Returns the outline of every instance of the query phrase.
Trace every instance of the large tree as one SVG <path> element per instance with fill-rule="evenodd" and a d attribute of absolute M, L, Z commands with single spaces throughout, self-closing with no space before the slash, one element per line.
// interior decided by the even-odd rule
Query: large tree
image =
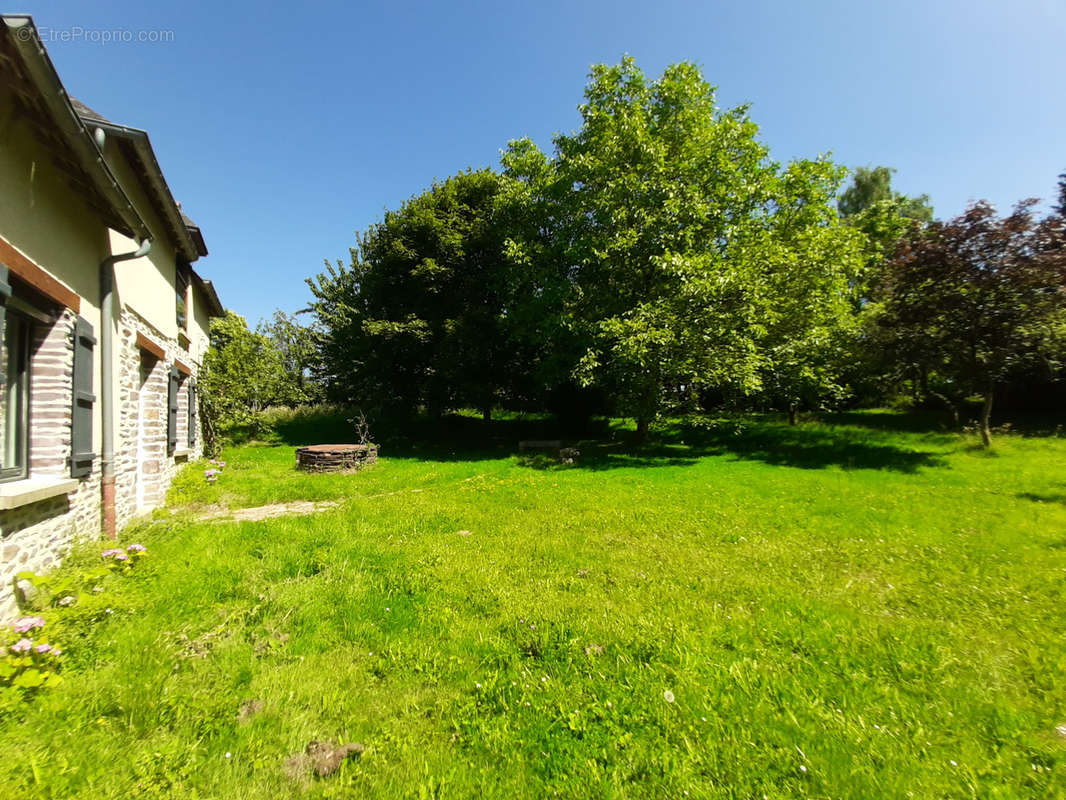
<path fill-rule="evenodd" d="M 645 436 L 650 422 L 676 399 L 694 396 L 703 387 L 716 386 L 751 394 L 772 376 L 779 401 L 795 406 L 801 398 L 824 391 L 830 382 L 823 368 L 829 330 L 840 316 L 835 309 L 846 299 L 847 275 L 854 271 L 855 235 L 839 227 L 831 202 L 842 176 L 828 161 L 798 162 L 783 172 L 771 159 L 744 107 L 720 112 L 713 90 L 693 64 L 672 65 L 656 80 L 648 80 L 629 57 L 616 66 L 594 66 L 581 108 L 583 126 L 574 134 L 555 137 L 555 156 L 549 160 L 528 141 L 513 142 L 504 159 L 507 174 L 525 181 L 539 224 L 511 251 L 529 262 L 550 265 L 539 272 L 563 303 L 568 338 L 578 358 L 573 374 L 585 384 L 604 389 L 621 412 L 636 417 L 639 436 Z"/>
<path fill-rule="evenodd" d="M 925 223 L 932 221 L 933 210 L 929 203 L 929 197 L 925 194 L 915 197 L 908 196 L 893 190 L 891 184 L 892 176 L 897 170 L 883 166 L 875 167 L 858 167 L 853 172 L 851 185 L 842 192 L 838 201 L 838 209 L 843 217 L 852 217 L 881 203 L 890 203 L 897 211 L 899 216 Z"/>
<path fill-rule="evenodd" d="M 258 411 L 271 405 L 284 404 L 286 400 L 283 387 L 284 375 L 280 354 L 267 337 L 249 329 L 245 318 L 232 311 L 227 311 L 224 317 L 211 319 L 210 346 L 204 358 L 204 367 L 200 377 L 200 395 L 205 424 L 213 429 L 251 422 Z"/>
<path fill-rule="evenodd" d="M 829 401 L 842 399 L 848 392 L 843 376 L 847 349 L 859 321 L 849 298 L 849 288 L 863 267 L 865 239 L 857 231 L 841 223 L 831 203 L 845 172 L 825 159 L 793 162 L 779 178 L 771 215 L 757 256 L 764 266 L 762 279 L 769 302 L 758 342 L 763 361 L 760 372 L 763 393 L 773 404 L 786 407 L 792 425 L 801 406 L 818 407 Z"/>
<path fill-rule="evenodd" d="M 1032 212 L 1035 200 L 1020 203 L 1008 217 L 998 218 L 992 205 L 979 201 L 955 219 L 914 230 L 895 258 L 886 265 L 882 288 L 884 295 L 877 319 L 893 356 L 899 359 L 922 359 L 925 366 L 949 377 L 961 387 L 984 397 L 979 430 L 985 447 L 991 444 L 990 419 L 997 385 L 1039 359 L 1054 358 L 1066 303 L 1066 220 L 1056 214 L 1039 221 Z"/>
<path fill-rule="evenodd" d="M 896 249 L 913 228 L 929 223 L 934 218 L 928 195 L 913 197 L 895 191 L 891 185 L 894 169 L 884 166 L 856 168 L 852 173 L 852 182 L 841 194 L 838 200 L 838 209 L 842 218 L 865 237 L 865 268 L 856 274 L 851 284 L 852 301 L 857 311 L 868 301 L 871 283 L 875 282 L 879 271 L 884 262 L 893 256 Z"/>
<path fill-rule="evenodd" d="M 302 324 L 296 314 L 287 314 L 278 308 L 269 321 L 261 321 L 257 327 L 257 333 L 267 338 L 279 356 L 283 372 L 279 380 L 279 393 L 283 405 L 296 406 L 316 403 L 322 399 L 321 385 L 315 380 L 314 373 L 317 366 L 318 353 L 316 332 L 310 327 Z"/>
<path fill-rule="evenodd" d="M 757 384 L 758 360 L 754 343 L 761 314 L 757 285 L 758 260 L 741 242 L 752 241 L 772 192 L 775 170 L 744 107 L 719 112 L 714 91 L 693 64 L 671 65 L 658 80 L 647 80 L 631 58 L 617 65 L 593 67 L 581 110 L 583 125 L 575 135 L 557 135 L 554 169 L 565 192 L 556 197 L 556 235 L 564 250 L 572 284 L 568 307 L 577 339 L 587 343 L 575 373 L 583 383 L 602 387 L 614 398 L 620 411 L 636 417 L 640 437 L 677 389 L 729 381 L 751 389 Z"/>
<path fill-rule="evenodd" d="M 479 407 L 487 418 L 506 391 L 508 379 L 515 374 L 507 315 L 514 289 L 504 251 L 504 226 L 496 219 L 500 177 L 490 169 L 457 174 L 413 198 L 366 232 L 348 267 L 327 265 L 327 271 L 308 281 L 316 300 L 310 305 L 326 333 L 322 350 L 324 367 L 338 399 L 361 402 L 378 398 L 409 412 L 421 404 L 435 412 L 462 406 Z"/>

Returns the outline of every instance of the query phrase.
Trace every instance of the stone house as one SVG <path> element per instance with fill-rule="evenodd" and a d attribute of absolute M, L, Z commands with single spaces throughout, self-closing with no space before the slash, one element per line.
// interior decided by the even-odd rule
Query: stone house
<path fill-rule="evenodd" d="M 75 537 L 112 536 L 135 516 L 161 504 L 175 471 L 203 451 L 197 411 L 197 374 L 208 344 L 209 318 L 224 314 L 216 292 L 191 265 L 208 254 L 200 230 L 175 201 L 158 164 L 147 133 L 102 117 L 67 94 L 29 15 L 1 15 L 0 20 L 0 620 L 14 614 L 13 577 L 23 570 L 39 572 L 56 565 Z"/>

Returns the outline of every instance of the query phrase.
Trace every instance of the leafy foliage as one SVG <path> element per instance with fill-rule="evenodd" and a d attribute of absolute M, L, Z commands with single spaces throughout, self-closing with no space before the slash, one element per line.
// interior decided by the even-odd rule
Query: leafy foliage
<path fill-rule="evenodd" d="M 112 613 L 104 587 L 109 576 L 129 574 L 146 555 L 147 548 L 135 542 L 125 547 L 108 549 L 100 554 L 100 560 L 89 564 L 75 563 L 49 575 L 39 575 L 26 571 L 17 574 L 14 579 L 21 585 L 26 583 L 32 590 L 29 598 L 22 590 L 18 593 L 21 611 L 27 615 L 14 620 L 0 636 L 0 710 L 10 714 L 25 711 L 27 702 L 34 700 L 39 691 L 58 685 L 62 680 L 63 653 L 83 642 L 93 625 L 102 621 Z M 47 618 L 36 614 L 47 613 Z"/>
<path fill-rule="evenodd" d="M 870 296 L 870 288 L 885 261 L 893 257 L 897 248 L 912 229 L 929 223 L 934 215 L 928 196 L 910 197 L 894 191 L 891 187 L 891 178 L 895 170 L 882 166 L 872 168 L 860 167 L 854 171 L 851 185 L 841 193 L 838 203 L 838 210 L 847 223 L 865 236 L 865 268 L 853 278 L 851 286 L 852 301 L 856 309 L 860 309 Z"/>
<path fill-rule="evenodd" d="M 662 411 L 669 390 L 725 382 L 755 388 L 758 360 L 755 344 L 762 307 L 754 248 L 774 183 L 774 168 L 744 107 L 718 113 L 714 91 L 691 63 L 670 66 L 658 80 L 648 81 L 630 57 L 617 66 L 594 66 L 581 110 L 583 126 L 574 136 L 556 136 L 557 167 L 562 183 L 571 189 L 562 200 L 568 263 L 574 265 L 576 290 L 572 304 L 573 323 L 589 343 L 575 369 L 582 383 L 605 387 L 622 411 L 636 417 L 642 430 Z"/>
<path fill-rule="evenodd" d="M 210 333 L 211 345 L 205 357 L 199 379 L 200 417 L 203 423 L 207 451 L 211 456 L 217 453 L 221 434 L 230 427 L 254 422 L 260 410 L 275 404 L 284 405 L 292 396 L 281 353 L 268 336 L 249 330 L 244 317 L 228 310 L 225 317 L 212 319 Z"/>
<path fill-rule="evenodd" d="M 275 311 L 270 321 L 260 321 L 256 332 L 265 337 L 278 354 L 283 372 L 280 378 L 272 404 L 294 407 L 319 403 L 324 398 L 323 387 L 314 378 L 318 360 L 317 333 L 312 328 L 300 324 L 296 314 L 287 314 L 279 309 Z"/>
<path fill-rule="evenodd" d="M 783 171 L 772 161 L 744 107 L 719 112 L 714 91 L 693 64 L 671 65 L 658 80 L 649 81 L 629 57 L 616 66 L 594 66 L 581 110 L 584 125 L 576 134 L 555 137 L 555 157 L 549 160 L 527 140 L 513 142 L 504 157 L 505 175 L 515 181 L 515 195 L 533 223 L 513 230 L 508 253 L 542 279 L 534 295 L 556 305 L 546 316 L 551 332 L 565 331 L 563 352 L 575 355 L 569 370 L 582 384 L 603 389 L 618 410 L 636 417 L 641 432 L 666 408 L 691 406 L 705 387 L 729 387 L 744 394 L 759 391 L 767 378 L 781 396 L 820 396 L 833 388 L 828 330 L 842 320 L 848 279 L 856 270 L 856 237 L 839 227 L 830 203 L 842 174 L 826 160 L 798 162 Z"/>
<path fill-rule="evenodd" d="M 896 170 L 883 166 L 875 167 L 859 167 L 854 170 L 852 185 L 843 191 L 838 201 L 838 209 L 843 217 L 853 217 L 881 204 L 889 204 L 901 217 L 925 223 L 933 220 L 933 210 L 929 203 L 929 196 L 924 194 L 916 197 L 910 197 L 894 191 L 891 187 L 891 178 Z"/>
<path fill-rule="evenodd" d="M 984 397 L 981 433 L 986 446 L 990 441 L 989 419 L 996 385 L 1037 364 L 1053 369 L 1063 358 L 1061 335 L 1066 303 L 1066 220 L 1055 215 L 1039 221 L 1032 212 L 1035 200 L 1020 203 L 1008 217 L 998 219 L 992 206 L 985 202 L 973 203 L 962 216 L 913 232 L 895 259 L 888 263 L 882 281 L 883 304 L 877 311 L 881 333 L 897 364 L 912 365 L 923 374 L 935 373 L 950 378 L 959 393 L 977 393 Z"/>
<path fill-rule="evenodd" d="M 363 236 L 359 248 L 352 250 L 350 267 L 338 264 L 308 281 L 315 298 L 311 308 L 325 332 L 322 350 L 324 370 L 335 400 L 379 407 L 384 400 L 408 414 L 421 404 L 436 411 L 470 404 L 486 413 L 509 391 L 508 378 L 517 373 L 508 314 L 516 302 L 504 251 L 504 231 L 496 216 L 501 178 L 489 169 L 457 174 L 406 202 L 400 210 L 389 212 Z"/>
<path fill-rule="evenodd" d="M 787 409 L 792 423 L 800 406 L 818 409 L 849 394 L 843 376 L 848 347 L 856 333 L 858 318 L 850 301 L 850 289 L 861 272 L 864 260 L 864 239 L 855 229 L 841 225 L 831 203 L 844 171 L 825 160 L 797 162 L 789 166 L 779 180 L 774 210 L 759 252 L 768 301 L 763 320 L 764 333 L 756 341 L 765 358 L 760 368 L 761 393 L 774 404 Z"/>

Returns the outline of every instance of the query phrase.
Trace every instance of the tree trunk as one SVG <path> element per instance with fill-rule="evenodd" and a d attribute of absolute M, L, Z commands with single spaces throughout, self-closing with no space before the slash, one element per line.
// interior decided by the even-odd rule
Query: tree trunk
<path fill-rule="evenodd" d="M 987 448 L 991 446 L 991 439 L 990 420 L 994 396 L 994 389 L 990 387 L 985 391 L 980 423 L 980 433 L 983 446 Z"/>
<path fill-rule="evenodd" d="M 638 417 L 637 424 L 636 436 L 638 443 L 643 443 L 647 440 L 649 429 L 649 419 L 645 417 Z"/>
<path fill-rule="evenodd" d="M 482 415 L 484 423 L 488 423 L 492 421 L 492 410 L 491 406 L 485 406 L 482 411 Z"/>
<path fill-rule="evenodd" d="M 793 403 L 789 403 L 788 413 L 789 425 L 794 427 L 797 423 L 797 415 L 798 409 L 797 404 Z"/>
<path fill-rule="evenodd" d="M 942 393 L 935 392 L 931 392 L 930 396 L 940 401 L 950 413 L 954 427 L 958 429 L 960 422 L 959 409 L 951 399 Z"/>

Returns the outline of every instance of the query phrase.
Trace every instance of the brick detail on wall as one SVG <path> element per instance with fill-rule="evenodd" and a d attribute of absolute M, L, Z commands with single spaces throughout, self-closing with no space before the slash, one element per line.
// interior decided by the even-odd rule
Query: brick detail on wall
<path fill-rule="evenodd" d="M 116 357 L 118 424 L 116 431 L 116 518 L 119 530 L 137 515 L 162 505 L 173 477 L 187 461 L 202 456 L 202 435 L 198 435 L 195 450 L 187 451 L 188 378 L 184 376 L 179 393 L 177 454 L 167 454 L 167 386 L 169 371 L 176 359 L 190 366 L 194 380 L 200 366 L 177 341 L 166 337 L 129 308 L 123 310 L 118 321 L 118 352 Z M 0 512 L 0 623 L 18 613 L 12 590 L 14 576 L 21 571 L 44 572 L 58 565 L 76 539 L 99 537 L 102 528 L 99 453 L 89 476 L 81 480 L 78 490 L 65 495 Z M 31 398 L 30 477 L 68 476 L 70 467 L 74 313 L 66 309 L 53 325 L 35 325 L 31 364 Z M 163 347 L 166 357 L 163 361 L 146 353 L 135 344 L 138 331 Z M 99 347 L 94 357 L 94 369 L 99 376 Z M 100 426 L 98 412 L 93 426 Z"/>
<path fill-rule="evenodd" d="M 162 505 L 173 477 L 186 462 L 202 456 L 202 436 L 197 436 L 196 448 L 190 453 L 187 447 L 188 378 L 184 377 L 178 395 L 178 446 L 176 454 L 167 454 L 167 410 L 169 373 L 177 359 L 190 366 L 194 378 L 200 367 L 176 340 L 167 337 L 129 308 L 123 310 L 119 323 L 120 350 L 118 403 L 120 410 L 120 420 L 116 445 L 116 517 L 119 529 L 137 515 Z M 138 332 L 163 348 L 166 357 L 161 360 L 137 345 Z"/>
<path fill-rule="evenodd" d="M 100 466 L 97 458 L 90 475 L 82 480 L 77 490 L 71 493 L 0 512 L 0 621 L 17 613 L 12 588 L 14 576 L 23 571 L 43 572 L 57 565 L 76 537 L 97 535 L 100 529 Z M 29 467 L 30 478 L 69 476 L 72 394 L 74 313 L 67 310 L 51 325 L 36 323 L 31 345 Z"/>

